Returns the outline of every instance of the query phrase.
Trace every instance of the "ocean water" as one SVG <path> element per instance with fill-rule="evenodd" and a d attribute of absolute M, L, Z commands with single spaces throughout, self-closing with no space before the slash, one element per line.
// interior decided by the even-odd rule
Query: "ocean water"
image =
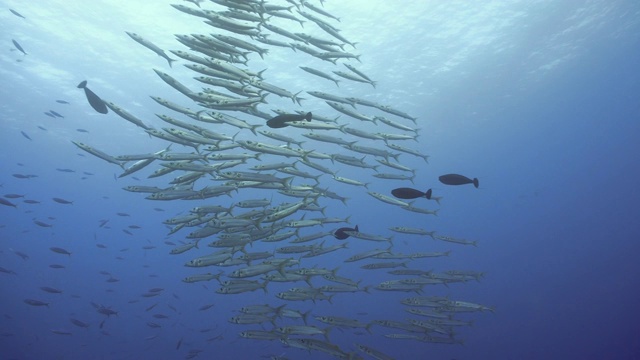
<path fill-rule="evenodd" d="M 203 18 L 177 11 L 166 1 L 1 1 L 0 114 L 0 193 L 7 204 L 0 205 L 0 359 L 187 359 L 333 358 L 333 345 L 353 357 L 374 358 L 354 346 L 359 343 L 398 359 L 640 359 L 638 333 L 640 293 L 638 190 L 640 142 L 640 4 L 635 1 L 323 1 L 308 2 L 340 18 L 340 22 L 303 7 L 339 30 L 355 47 L 345 45 L 343 50 L 361 57 L 330 62 L 293 49 L 267 45 L 205 24 Z M 368 183 L 368 189 L 335 181 L 332 176 L 298 163 L 298 169 L 319 176 L 317 186 L 348 198 L 345 203 L 322 195 L 317 200 L 326 217 L 348 219 L 349 224 L 333 223 L 301 228 L 295 237 L 272 244 L 259 239 L 244 247 L 247 252 L 274 251 L 297 237 L 358 225 L 360 232 L 394 238 L 388 243 L 352 238 L 338 240 L 330 235 L 312 243 L 326 247 L 348 243 L 347 248 L 310 258 L 285 269 L 326 268 L 360 283 L 360 291 L 303 301 L 282 300 L 275 295 L 308 284 L 269 282 L 265 288 L 239 294 L 218 294 L 219 281 L 184 283 L 185 276 L 223 272 L 220 282 L 242 266 L 185 267 L 185 262 L 221 249 L 206 246 L 221 234 L 202 239 L 198 247 L 176 256 L 169 253 L 199 227 L 186 227 L 171 234 L 166 219 L 190 214 L 192 207 L 210 205 L 228 206 L 249 199 L 269 199 L 272 206 L 301 201 L 273 190 L 240 188 L 224 196 L 191 200 L 146 200 L 147 194 L 124 191 L 125 186 L 168 186 L 181 171 L 155 178 L 147 177 L 162 166 L 159 159 L 134 174 L 119 177 L 123 169 L 79 149 L 71 141 L 84 143 L 113 156 L 156 153 L 169 145 L 110 111 L 105 116 L 92 109 L 78 83 L 86 79 L 91 90 L 157 129 L 170 126 L 154 114 L 164 114 L 235 138 L 279 145 L 285 144 L 226 124 L 203 123 L 164 107 L 149 97 L 157 96 L 196 111 L 205 109 L 161 80 L 153 69 L 167 73 L 195 92 L 207 86 L 193 79 L 196 74 L 168 50 L 190 51 L 173 35 L 216 33 L 232 35 L 270 50 L 267 55 L 249 54 L 246 68 L 261 73 L 265 81 L 303 97 L 302 105 L 270 93 L 258 110 L 310 111 L 370 133 L 413 133 L 340 114 L 307 90 L 369 100 L 410 114 L 416 122 L 359 103 L 353 109 L 369 116 L 382 116 L 419 130 L 417 139 L 387 141 L 429 155 L 428 161 L 402 152 L 397 161 L 415 172 L 414 182 L 374 178 L 375 171 L 328 160 L 310 159 L 344 177 Z M 231 323 L 243 307 L 261 304 L 309 313 L 308 325 L 328 330 L 327 336 L 288 335 L 292 342 L 306 337 L 326 342 L 324 351 L 284 345 L 280 340 L 244 339 L 239 333 L 305 324 L 301 320 L 272 315 L 274 321 L 247 325 Z M 483 305 L 491 310 L 455 313 L 443 305 L 433 310 L 473 324 L 415 332 L 382 326 L 373 321 L 427 321 L 431 318 L 410 314 L 401 299 L 428 296 Z M 423 286 L 419 292 L 383 291 L 375 288 L 384 281 L 423 277 L 391 275 L 388 269 L 362 270 L 364 264 L 405 261 L 404 266 L 442 276 L 447 271 L 483 272 L 479 279 Z M 237 111 L 221 112 L 304 142 L 301 148 L 322 153 L 365 156 L 334 144 L 307 139 L 308 130 L 293 128 L 269 129 L 262 118 Z M 411 212 L 368 196 L 367 191 L 387 194 L 399 186 L 431 191 L 441 202 L 418 198 L 413 205 L 438 212 L 436 216 Z M 342 43 L 293 9 L 291 13 L 305 23 L 274 17 L 267 21 L 291 32 L 301 32 Z M 406 254 L 451 251 L 448 257 L 345 261 L 350 256 L 374 249 Z M 476 247 L 390 231 L 397 226 L 420 228 L 444 236 L 478 242 Z M 381 140 L 364 139 L 335 130 L 314 131 L 396 153 Z M 168 62 L 130 38 L 125 32 L 136 32 L 177 60 L 170 68 Z M 344 317 L 370 325 L 366 329 L 332 326 L 316 320 L 316 316 Z M 248 171 L 249 166 L 299 160 L 267 154 L 225 171 Z M 340 78 L 331 71 L 350 72 L 342 63 L 350 64 L 376 82 L 376 86 Z M 479 179 L 479 185 L 447 186 L 437 178 L 452 172 Z M 364 160 L 380 172 L 409 175 L 413 173 L 388 167 L 369 154 Z M 448 339 L 456 344 L 388 338 L 389 333 Z M 195 190 L 222 184 L 212 172 L 195 181 Z M 314 67 L 340 80 L 339 85 L 301 70 L 299 66 Z M 320 212 L 298 210 L 284 221 L 323 217 Z M 309 282 L 316 288 L 335 284 L 315 275 Z M 169 152 L 190 154 L 194 149 L 173 143 Z M 201 8 L 224 12 L 225 6 L 202 1 Z M 315 184 L 315 180 L 295 176 L 292 185 Z M 296 41 L 263 29 L 273 41 Z M 291 2 L 270 0 L 267 4 L 291 6 Z M 40 300 L 46 306 L 32 306 L 24 300 Z M 232 149 L 221 153 L 253 153 L 248 150 Z M 53 252 L 52 247 L 66 249 L 71 255 Z M 235 207 L 234 216 L 249 210 Z M 65 117 L 48 117 L 51 110 Z M 16 49 L 14 39 L 28 55 Z"/>

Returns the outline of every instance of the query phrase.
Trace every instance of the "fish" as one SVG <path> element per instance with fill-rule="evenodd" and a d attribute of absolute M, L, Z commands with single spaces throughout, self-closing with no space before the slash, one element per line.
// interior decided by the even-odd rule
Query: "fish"
<path fill-rule="evenodd" d="M 49 287 L 44 286 L 46 287 L 41 287 L 40 289 L 46 292 L 54 294 L 59 294 L 63 291 L 55 288 Z"/>
<path fill-rule="evenodd" d="M 27 55 L 27 54 L 20 44 L 15 40 L 12 39 L 12 41 L 15 47 L 21 52 L 25 55 Z"/>
<path fill-rule="evenodd" d="M 86 97 L 93 109 L 102 114 L 108 114 L 108 109 L 104 101 L 86 86 L 88 81 L 84 80 L 76 87 L 84 89 Z"/>
<path fill-rule="evenodd" d="M 32 140 L 28 134 L 23 131 L 21 131 L 21 133 L 23 136 L 24 137 L 31 141 L 32 141 Z"/>
<path fill-rule="evenodd" d="M 271 128 L 282 128 L 288 126 L 287 122 L 301 121 L 305 120 L 309 123 L 312 119 L 312 113 L 308 111 L 305 115 L 295 114 L 282 114 L 268 120 L 266 125 Z"/>
<path fill-rule="evenodd" d="M 21 18 L 26 19 L 25 17 L 18 12 L 12 9 L 9 9 L 11 13 L 12 12 L 15 15 Z"/>
<path fill-rule="evenodd" d="M 56 202 L 62 204 L 73 204 L 73 202 L 65 199 L 54 197 L 55 198 L 51 198 Z"/>
<path fill-rule="evenodd" d="M 17 209 L 17 205 L 1 197 L 0 198 L 0 204 L 7 206 L 16 207 Z"/>
<path fill-rule="evenodd" d="M 53 114 L 55 117 L 64 118 L 64 116 L 52 110 L 49 110 L 49 113 Z"/>
<path fill-rule="evenodd" d="M 125 33 L 128 35 L 134 40 L 152 51 L 158 55 L 162 57 L 168 61 L 170 67 L 172 67 L 172 63 L 177 60 L 169 58 L 164 52 L 164 51 L 150 41 L 143 38 L 139 35 L 135 33 L 127 32 Z"/>
<path fill-rule="evenodd" d="M 61 254 L 68 255 L 70 256 L 71 254 L 70 252 L 62 248 L 56 247 L 50 247 L 50 250 L 57 253 Z"/>
<path fill-rule="evenodd" d="M 359 232 L 359 228 L 356 224 L 355 228 L 343 227 L 336 230 L 333 234 L 336 239 L 341 240 L 347 239 L 350 236 L 345 232 L 348 231 L 352 231 Z"/>
<path fill-rule="evenodd" d="M 49 303 L 38 300 L 30 299 L 25 299 L 24 302 L 29 305 L 34 306 L 45 306 L 49 307 Z"/>
<path fill-rule="evenodd" d="M 431 199 L 432 189 L 429 189 L 425 192 L 416 189 L 403 187 L 401 188 L 396 188 L 391 191 L 392 195 L 397 198 L 404 199 L 414 199 L 422 197 L 429 199 Z"/>
<path fill-rule="evenodd" d="M 473 184 L 477 189 L 479 186 L 479 180 L 476 178 L 471 179 L 465 176 L 457 174 L 446 174 L 439 177 L 439 181 L 444 184 L 449 185 L 458 185 Z"/>
<path fill-rule="evenodd" d="M 69 104 L 69 102 L 64 100 L 56 100 L 57 103 L 64 104 Z"/>

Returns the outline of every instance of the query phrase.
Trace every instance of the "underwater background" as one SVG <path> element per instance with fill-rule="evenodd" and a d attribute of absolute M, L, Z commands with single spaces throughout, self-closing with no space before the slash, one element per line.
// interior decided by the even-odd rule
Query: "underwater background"
<path fill-rule="evenodd" d="M 123 190 L 127 186 L 167 186 L 178 173 L 148 179 L 161 166 L 159 160 L 130 176 L 118 177 L 124 169 L 82 151 L 72 141 L 83 143 L 113 156 L 156 153 L 170 145 L 113 113 L 97 114 L 77 85 L 82 81 L 105 101 L 116 104 L 155 129 L 168 126 L 154 114 L 166 114 L 235 138 L 277 144 L 273 139 L 225 124 L 204 123 L 169 110 L 149 97 L 156 96 L 198 111 L 198 103 L 167 85 L 152 69 L 167 73 L 195 91 L 205 88 L 170 50 L 188 50 L 174 34 L 233 34 L 215 28 L 164 1 L 1 1 L 0 102 L 0 193 L 4 200 L 0 207 L 0 357 L 4 359 L 168 359 L 350 358 L 333 351 L 336 347 L 353 358 L 386 358 L 358 350 L 357 343 L 399 359 L 640 359 L 640 342 L 637 335 L 640 312 L 639 211 L 640 135 L 640 3 L 632 1 L 306 1 L 341 19 L 320 16 L 353 43 L 343 48 L 360 59 L 339 59 L 336 65 L 293 49 L 252 42 L 270 51 L 263 58 L 252 52 L 240 67 L 263 73 L 264 79 L 306 99 L 300 104 L 272 93 L 258 106 L 260 110 L 312 111 L 372 133 L 412 133 L 338 113 L 307 90 L 364 99 L 395 108 L 418 119 L 411 120 L 359 105 L 353 107 L 372 116 L 382 115 L 418 130 L 416 139 L 389 141 L 430 156 L 427 160 L 403 152 L 396 161 L 414 171 L 391 169 L 366 156 L 381 172 L 414 175 L 413 182 L 375 178 L 376 171 L 329 160 L 316 160 L 340 176 L 368 183 L 368 187 L 348 185 L 309 167 L 297 167 L 318 176 L 318 187 L 349 198 L 344 202 L 323 195 L 317 198 L 327 217 L 348 218 L 349 225 L 332 223 L 299 229 L 296 237 L 358 225 L 359 231 L 393 238 L 389 243 L 328 236 L 315 242 L 318 246 L 349 245 L 334 252 L 302 260 L 295 268 L 338 269 L 336 274 L 357 281 L 369 291 L 336 294 L 330 301 L 314 298 L 304 301 L 284 301 L 275 295 L 308 284 L 271 282 L 256 291 L 220 295 L 218 280 L 185 284 L 183 278 L 197 274 L 223 272 L 220 281 L 242 266 L 191 268 L 184 263 L 217 250 L 206 245 L 217 238 L 216 234 L 183 254 L 170 254 L 195 228 L 172 231 L 163 221 L 204 205 L 228 206 L 246 199 L 270 199 L 271 206 L 302 201 L 271 190 L 243 188 L 215 198 L 188 200 L 146 200 L 147 195 Z M 421 291 L 383 291 L 376 288 L 381 282 L 401 278 L 382 269 L 361 269 L 372 261 L 345 262 L 351 255 L 390 247 L 392 253 L 449 252 L 448 256 L 399 260 L 399 267 L 443 274 L 447 271 L 482 272 L 478 279 L 423 286 Z M 484 311 L 462 312 L 454 318 L 473 324 L 423 333 L 454 341 L 450 344 L 384 336 L 414 333 L 373 322 L 429 320 L 409 313 L 403 298 L 432 296 L 484 305 Z M 328 330 L 327 336 L 290 336 L 317 339 L 330 348 L 306 350 L 280 341 L 245 338 L 239 333 L 305 323 L 276 314 L 271 321 L 247 325 L 231 323 L 243 307 L 259 303 L 309 313 L 308 325 Z M 438 212 L 436 216 L 412 212 L 369 196 L 367 191 L 385 194 L 400 186 L 432 191 L 440 200 L 415 199 L 415 205 Z M 284 18 L 269 19 L 287 31 L 313 34 L 339 42 L 296 11 L 314 12 L 295 1 L 272 1 L 264 3 L 293 8 L 286 12 L 304 21 L 304 25 Z M 261 127 L 303 141 L 300 148 L 320 153 L 364 156 L 334 144 L 303 138 L 308 129 Z M 439 235 L 477 242 L 476 246 L 441 241 L 432 237 L 394 233 L 389 227 L 421 228 Z M 331 71 L 350 71 L 340 64 L 349 63 L 374 80 L 376 86 L 340 78 Z M 171 64 L 131 39 L 126 32 L 138 33 L 178 61 Z M 374 325 L 363 328 L 326 325 L 314 316 L 343 317 Z M 479 185 L 448 186 L 437 179 L 451 172 L 479 179 Z M 363 139 L 335 130 L 317 131 L 388 151 L 386 141 Z M 250 166 L 296 159 L 265 154 L 229 171 L 247 171 Z M 245 247 L 246 252 L 270 251 L 289 244 L 290 239 L 275 243 L 259 241 Z M 340 80 L 339 85 L 301 70 L 298 66 L 313 66 Z M 225 112 L 253 124 L 264 124 L 266 120 L 236 110 Z M 285 220 L 317 218 L 321 212 L 300 211 Z M 228 11 L 224 5 L 201 1 L 201 9 Z M 207 174 L 195 188 L 222 184 Z M 169 151 L 189 154 L 195 150 L 175 143 Z M 294 177 L 293 185 L 316 184 L 314 179 Z M 317 287 L 331 284 L 316 276 L 310 282 Z M 294 42 L 274 32 L 268 38 Z M 182 1 L 179 5 L 198 10 L 195 3 Z"/>

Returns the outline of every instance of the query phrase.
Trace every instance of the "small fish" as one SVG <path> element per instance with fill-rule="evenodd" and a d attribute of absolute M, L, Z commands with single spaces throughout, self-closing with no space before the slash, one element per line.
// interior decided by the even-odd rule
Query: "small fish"
<path fill-rule="evenodd" d="M 63 118 L 65 117 L 60 114 L 52 110 L 49 110 L 49 114 L 50 113 L 57 117 Z"/>
<path fill-rule="evenodd" d="M 30 299 L 25 299 L 24 302 L 29 305 L 34 306 L 49 306 L 49 303 L 38 300 Z"/>
<path fill-rule="evenodd" d="M 55 198 L 51 198 L 56 202 L 62 204 L 73 204 L 73 202 L 71 201 L 60 198 L 54 197 Z"/>
<path fill-rule="evenodd" d="M 76 87 L 84 89 L 86 97 L 93 109 L 102 114 L 108 114 L 108 109 L 104 101 L 88 88 L 86 86 L 88 81 L 84 80 Z"/>
<path fill-rule="evenodd" d="M 360 232 L 359 231 L 358 224 L 357 226 L 356 224 L 355 228 L 351 228 L 345 227 L 337 229 L 333 234 L 336 239 L 343 240 L 348 238 L 350 236 L 345 232 L 350 231 Z"/>
<path fill-rule="evenodd" d="M 64 100 L 56 100 L 57 103 L 64 104 L 69 104 L 69 102 Z"/>
<path fill-rule="evenodd" d="M 86 133 L 90 132 L 89 131 L 85 129 L 79 128 L 77 129 L 76 130 L 76 131 Z"/>
<path fill-rule="evenodd" d="M 46 286 L 44 287 L 39 288 L 44 291 L 49 293 L 58 294 L 62 293 L 62 290 L 56 289 L 57 288 L 47 287 Z"/>
<path fill-rule="evenodd" d="M 12 41 L 15 47 L 21 52 L 25 55 L 27 55 L 27 54 L 20 44 L 15 40 L 12 39 Z"/>
<path fill-rule="evenodd" d="M 439 181 L 444 184 L 449 185 L 456 185 L 473 184 L 477 189 L 479 186 L 479 182 L 477 178 L 471 179 L 465 176 L 457 174 L 447 174 L 439 177 Z"/>
<path fill-rule="evenodd" d="M 44 114 L 50 117 L 55 118 L 56 118 L 56 116 L 49 112 L 44 112 Z"/>
<path fill-rule="evenodd" d="M 391 191 L 392 195 L 397 198 L 404 199 L 415 199 L 420 197 L 424 197 L 431 200 L 432 190 L 431 188 L 425 192 L 416 189 L 403 187 L 401 188 L 397 188 Z"/>
<path fill-rule="evenodd" d="M 305 120 L 308 122 L 310 122 L 312 118 L 312 114 L 313 113 L 309 112 L 305 114 L 282 114 L 268 120 L 266 125 L 272 128 L 282 128 L 288 126 L 287 122 L 301 121 Z"/>
<path fill-rule="evenodd" d="M 0 204 L 7 206 L 16 207 L 17 207 L 17 205 L 9 201 L 4 199 L 5 198 L 0 197 Z"/>
<path fill-rule="evenodd" d="M 28 134 L 23 131 L 21 131 L 21 134 L 26 138 L 31 141 L 32 141 L 32 140 Z"/>
<path fill-rule="evenodd" d="M 42 227 L 53 227 L 53 225 L 46 223 L 36 220 L 34 220 L 34 223 L 39 226 Z"/>
<path fill-rule="evenodd" d="M 73 318 L 70 318 L 71 323 L 79 327 L 87 328 L 91 325 L 89 324 L 84 322 Z"/>
<path fill-rule="evenodd" d="M 13 14 L 21 18 L 26 19 L 25 17 L 16 11 L 12 9 L 9 9 Z"/>
<path fill-rule="evenodd" d="M 51 247 L 50 250 L 57 253 L 61 254 L 68 255 L 70 256 L 71 254 L 70 252 L 62 248 L 56 247 Z"/>

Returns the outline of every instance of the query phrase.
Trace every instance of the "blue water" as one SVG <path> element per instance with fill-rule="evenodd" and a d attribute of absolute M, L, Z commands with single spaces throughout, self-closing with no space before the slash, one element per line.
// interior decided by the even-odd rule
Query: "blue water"
<path fill-rule="evenodd" d="M 248 189 L 207 200 L 151 201 L 121 188 L 131 185 L 166 186 L 175 175 L 146 179 L 160 165 L 156 162 L 129 177 L 117 178 L 122 170 L 77 148 L 71 141 L 80 141 L 112 155 L 152 153 L 168 146 L 113 113 L 96 114 L 76 84 L 87 79 L 90 89 L 156 128 L 167 127 L 154 113 L 180 116 L 148 98 L 155 95 L 195 109 L 195 103 L 165 84 L 151 69 L 163 70 L 193 89 L 202 88 L 182 59 L 169 68 L 167 62 L 128 37 L 124 31 L 136 32 L 163 49 L 186 49 L 173 34 L 210 33 L 214 29 L 164 3 L 141 1 L 0 2 L 1 43 L 0 134 L 0 195 L 19 194 L 20 198 L 4 198 L 18 207 L 0 205 L 0 267 L 15 274 L 1 272 L 0 359 L 181 359 L 194 350 L 203 350 L 194 358 L 255 359 L 271 356 L 314 359 L 331 358 L 325 353 L 286 347 L 278 341 L 241 339 L 239 332 L 251 329 L 271 330 L 272 325 L 238 325 L 227 322 L 244 305 L 265 304 L 364 321 L 411 319 L 400 299 L 429 294 L 490 306 L 496 310 L 456 315 L 474 326 L 455 328 L 455 337 L 465 345 L 450 345 L 386 338 L 385 334 L 405 332 L 374 325 L 371 330 L 331 328 L 328 339 L 346 352 L 356 352 L 354 342 L 370 346 L 397 359 L 639 359 L 640 296 L 638 159 L 640 138 L 640 5 L 634 1 L 389 2 L 376 0 L 339 2 L 328 0 L 323 7 L 342 21 L 326 19 L 357 47 L 344 50 L 361 55 L 361 62 L 347 61 L 377 81 L 378 87 L 342 80 L 340 87 L 297 69 L 300 65 L 332 70 L 349 71 L 299 52 L 273 47 L 263 61 L 257 54 L 249 55 L 249 68 L 256 72 L 266 68 L 265 80 L 308 98 L 301 107 L 272 94 L 259 109 L 303 110 L 335 117 L 339 113 L 303 92 L 315 90 L 362 98 L 392 106 L 418 118 L 419 139 L 393 142 L 430 155 L 429 163 L 404 153 L 399 162 L 416 170 L 415 186 L 443 197 L 441 205 L 419 198 L 415 204 L 438 211 L 438 216 L 416 214 L 371 198 L 364 188 L 342 184 L 323 174 L 319 185 L 349 198 L 346 204 L 323 197 L 319 200 L 328 217 L 347 217 L 364 232 L 394 237 L 392 252 L 452 251 L 449 257 L 410 260 L 407 267 L 432 271 L 473 270 L 486 273 L 480 281 L 425 286 L 422 294 L 378 291 L 338 294 L 331 301 L 288 302 L 274 295 L 305 283 L 269 283 L 267 295 L 261 291 L 222 296 L 213 291 L 221 286 L 215 281 L 189 284 L 181 281 L 185 276 L 222 270 L 227 274 L 239 267 L 186 268 L 184 262 L 216 250 L 206 246 L 215 236 L 202 240 L 198 249 L 172 256 L 170 243 L 181 244 L 191 229 L 171 234 L 162 221 L 203 205 L 229 205 L 240 200 L 272 197 L 273 191 Z M 387 245 L 350 238 L 346 249 L 302 261 L 301 267 L 340 267 L 337 274 L 373 286 L 396 277 L 383 270 L 362 270 L 360 266 L 374 261 L 344 262 L 351 255 Z M 344 176 L 371 183 L 369 190 L 383 193 L 412 183 L 374 178 L 372 171 L 318 159 Z M 447 243 L 420 236 L 395 234 L 387 228 L 395 226 L 417 227 L 454 237 L 477 241 L 477 247 Z M 442 185 L 437 176 L 448 173 L 459 173 L 480 179 L 480 187 Z M 307 21 L 304 28 L 297 23 L 276 19 L 282 28 L 332 38 Z M 335 146 L 308 140 L 302 147 L 333 154 L 359 155 Z M 341 116 L 339 120 L 369 131 L 403 132 Z M 265 251 L 289 244 L 256 242 L 248 251 Z M 342 223 L 300 229 L 300 235 L 335 229 Z M 198 124 L 233 136 L 238 130 L 227 125 Z M 237 138 L 277 143 L 243 130 Z M 119 312 L 116 317 L 99 314 L 92 302 Z M 308 131 L 287 127 L 281 132 L 296 139 Z M 277 326 L 302 325 L 300 320 L 276 319 Z M 164 288 L 157 297 L 142 297 L 150 288 Z M 297 200 L 274 193 L 273 204 Z M 233 112 L 254 125 L 265 120 Z M 24 299 L 46 301 L 49 306 L 29 306 Z M 361 140 L 361 144 L 386 148 L 381 141 Z M 280 157 L 264 156 L 261 163 L 287 161 Z M 59 295 L 40 290 L 43 285 L 63 290 Z M 70 317 L 90 324 L 86 329 L 70 323 Z M 50 247 L 66 248 L 71 256 L 54 253 Z M 65 118 L 52 118 L 42 114 L 53 109 Z M 222 6 L 202 2 L 203 7 L 221 12 Z M 202 178 L 196 188 L 219 184 Z M 173 145 L 171 151 L 191 153 L 192 149 Z M 16 40 L 29 55 L 17 52 L 11 40 Z M 323 279 L 313 278 L 314 286 L 329 285 Z M 294 179 L 296 185 L 314 182 L 307 179 Z M 56 203 L 54 197 L 70 200 L 72 204 Z M 413 122 L 386 115 L 411 127 Z M 308 325 L 327 326 L 311 318 Z M 325 246 L 339 243 L 327 236 Z M 9 12 L 16 9 L 26 20 Z M 21 179 L 14 174 L 37 176 Z"/>

